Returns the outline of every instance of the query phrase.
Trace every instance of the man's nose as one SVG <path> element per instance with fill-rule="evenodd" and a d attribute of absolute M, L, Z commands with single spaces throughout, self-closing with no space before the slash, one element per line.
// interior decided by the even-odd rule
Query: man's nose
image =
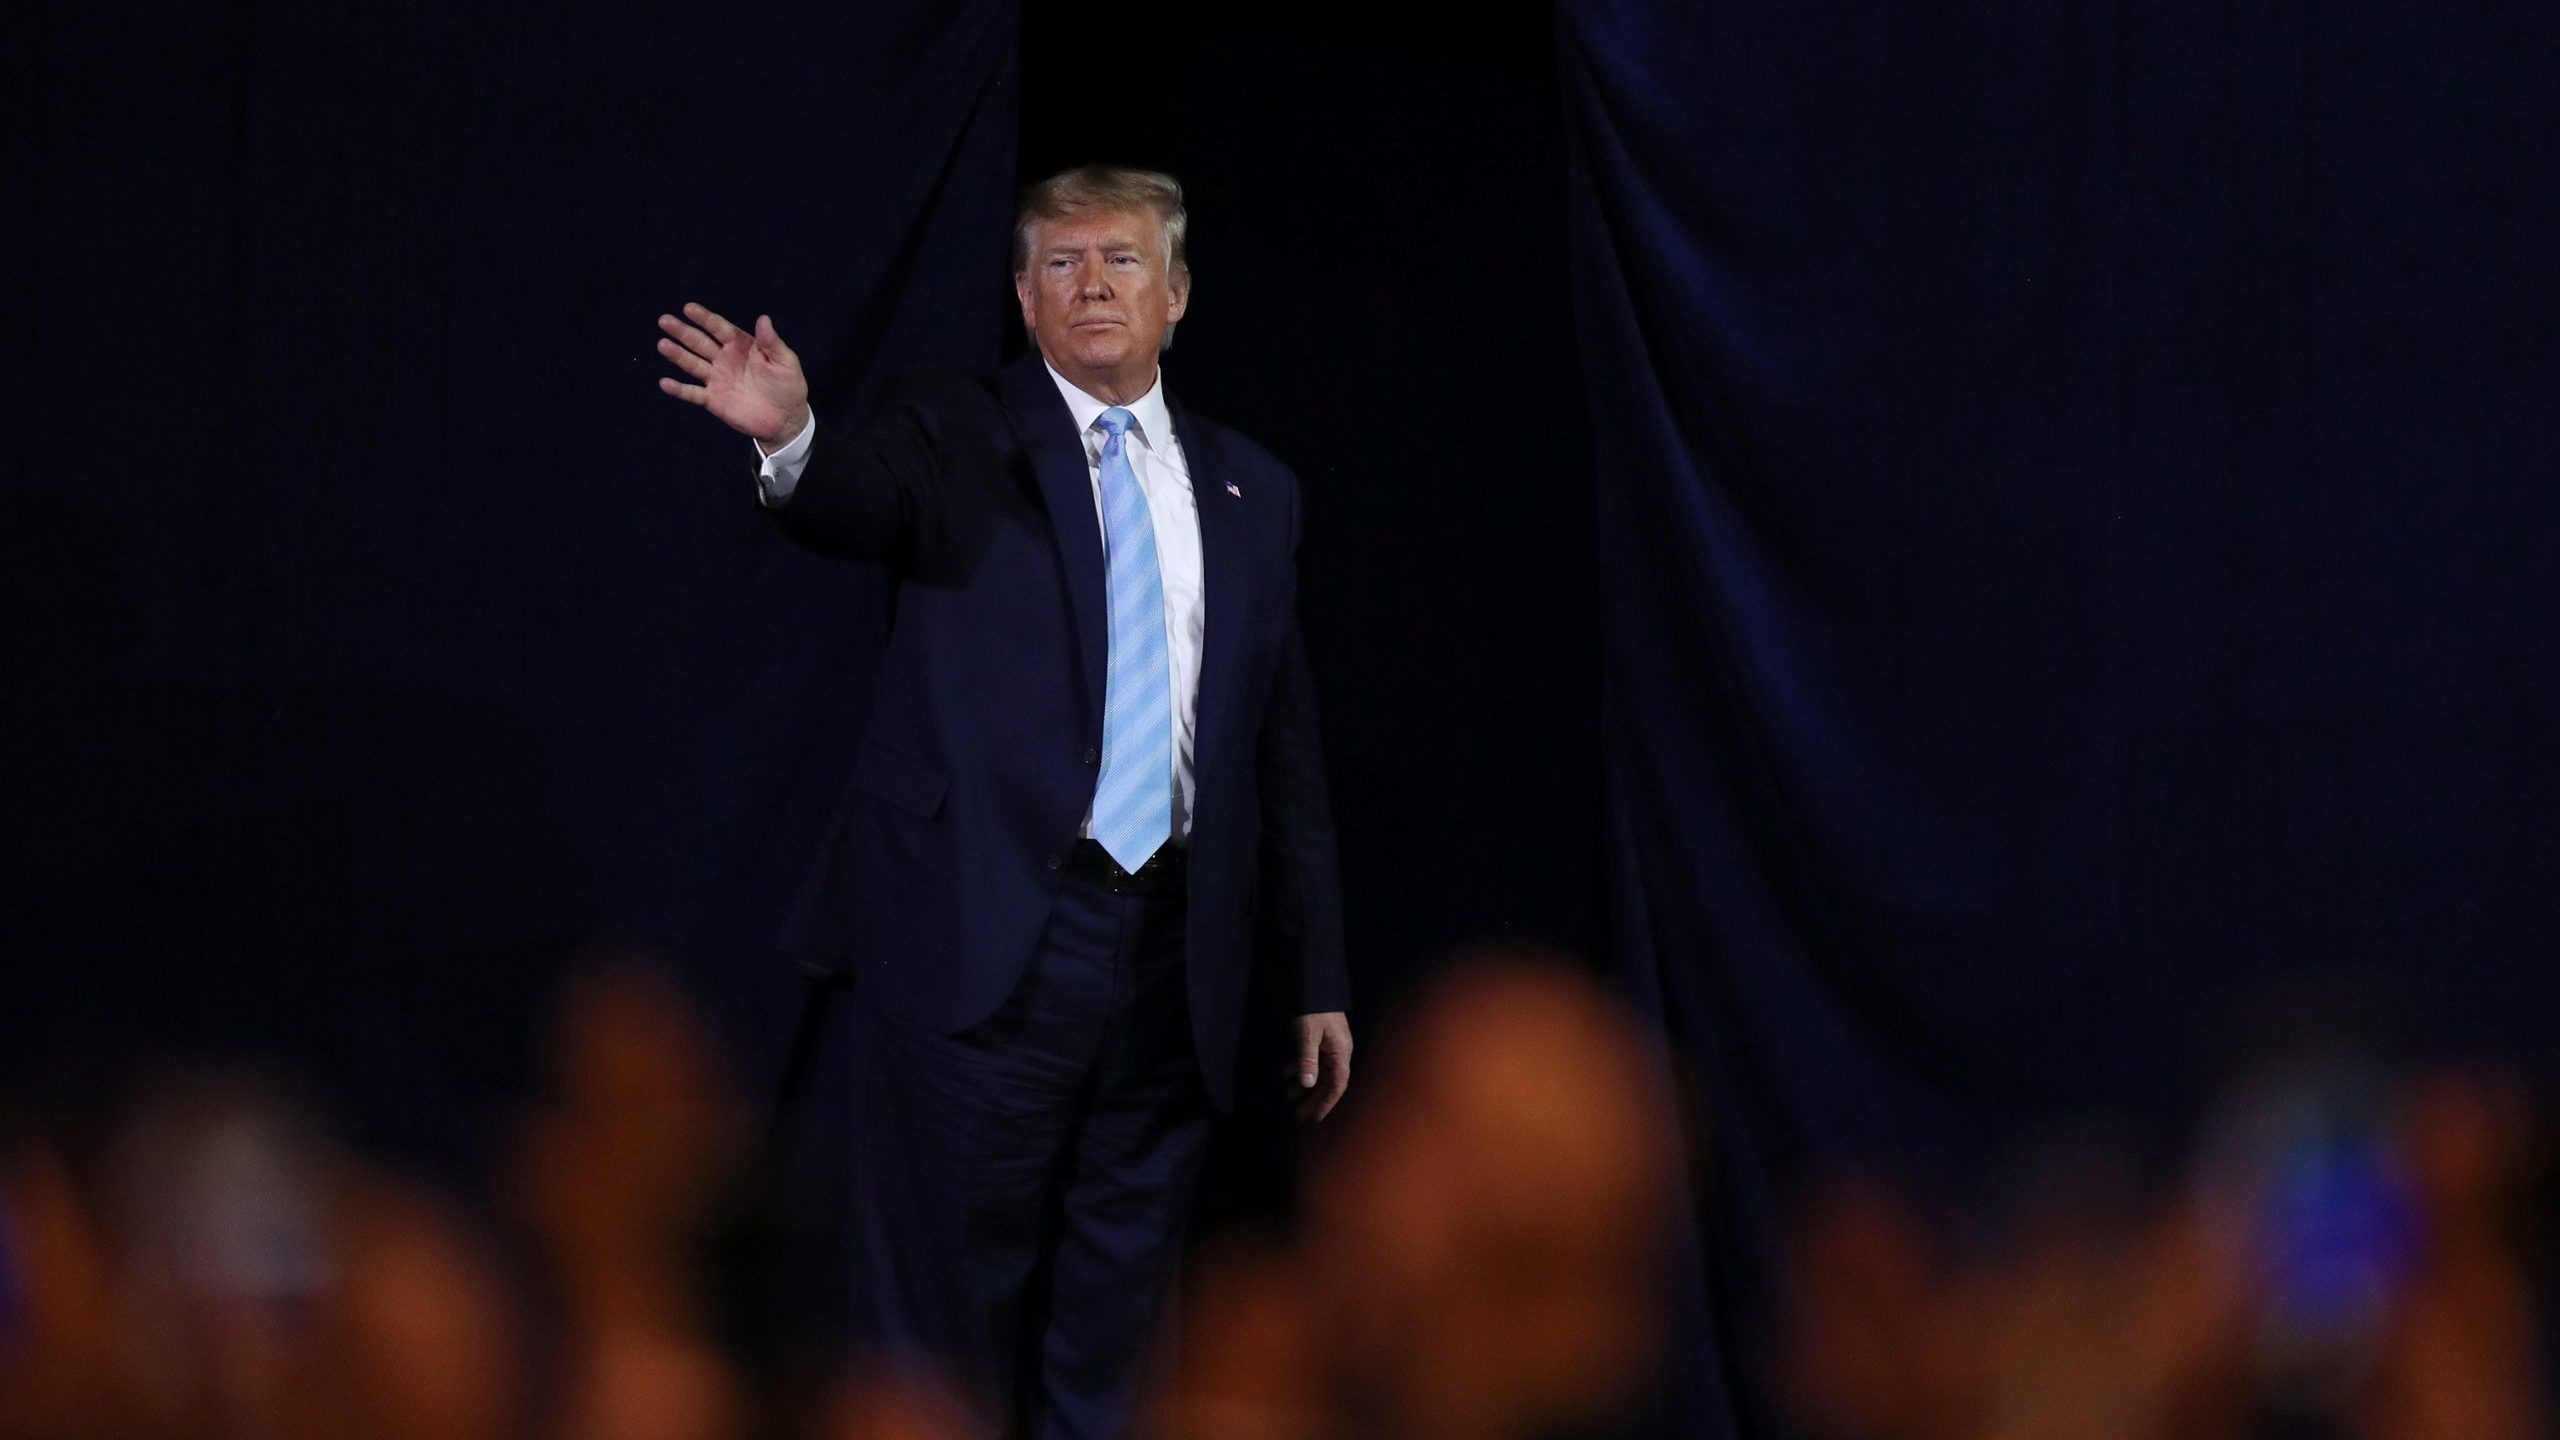
<path fill-rule="evenodd" d="M 1079 278 L 1079 293 L 1086 298 L 1103 298 L 1108 294 L 1106 273 L 1100 265 L 1089 263 L 1083 268 Z"/>

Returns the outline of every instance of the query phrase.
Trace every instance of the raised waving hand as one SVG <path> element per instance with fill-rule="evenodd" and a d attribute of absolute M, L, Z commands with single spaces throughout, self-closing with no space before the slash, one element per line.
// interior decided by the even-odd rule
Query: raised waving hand
<path fill-rule="evenodd" d="M 658 352 L 696 384 L 661 376 L 662 392 L 707 410 L 735 430 L 759 442 L 769 453 L 794 439 L 809 423 L 808 385 L 796 354 L 782 341 L 768 316 L 758 316 L 753 331 L 743 330 L 701 304 L 689 302 L 682 307 L 684 318 L 662 314 L 657 322 L 664 335 L 657 343 Z"/>

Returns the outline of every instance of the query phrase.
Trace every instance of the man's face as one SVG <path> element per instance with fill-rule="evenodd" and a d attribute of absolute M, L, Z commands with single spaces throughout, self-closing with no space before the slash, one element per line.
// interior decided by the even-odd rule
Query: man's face
<path fill-rule="evenodd" d="M 1088 389 L 1137 390 L 1103 398 L 1134 399 L 1152 380 L 1165 332 L 1184 315 L 1190 286 L 1187 273 L 1170 272 L 1161 221 L 1149 208 L 1094 211 L 1036 224 L 1024 271 L 1015 277 L 1024 320 L 1045 357 L 1062 375 Z"/>

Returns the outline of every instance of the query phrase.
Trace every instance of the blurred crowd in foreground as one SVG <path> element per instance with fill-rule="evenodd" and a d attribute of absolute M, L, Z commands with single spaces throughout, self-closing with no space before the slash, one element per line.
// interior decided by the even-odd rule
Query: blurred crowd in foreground
<path fill-rule="evenodd" d="M 2051 1157 L 2025 1200 L 1987 1233 L 1931 1215 L 1929 1206 L 1872 1180 L 1839 1184 L 1801 1208 L 1795 1252 L 1795 1316 L 1783 1388 L 1811 1433 L 1872 1440 L 2534 1440 L 2548 1435 L 2549 1338 L 2540 1310 L 2550 1288 L 2548 1155 L 2523 1088 L 2472 1073 L 2398 1074 L 2341 1053 L 2265 1066 L 2231 1090 L 2166 1183 L 2103 1151 Z"/>
<path fill-rule="evenodd" d="M 758 1140 L 693 1011 L 645 968 L 593 972 L 563 997 L 545 1098 L 517 1125 L 495 1220 L 480 1224 L 347 1153 L 275 1086 L 189 1074 L 147 1088 L 113 1135 L 72 1152 L 25 1137 L 0 1158 L 0 1437 L 257 1437 L 261 1440 L 484 1440 L 525 1435 L 570 1440 L 935 1440 L 972 1433 L 919 1377 L 872 1371 L 811 1382 L 741 1353 L 718 1268 L 754 1204 Z M 1621 1406 L 1645 1368 L 1673 1163 L 1659 1075 L 1628 1021 L 1560 966 L 1512 962 L 1469 968 L 1420 1009 L 1358 1118 L 1345 1116 L 1309 1179 L 1302 1220 L 1284 1240 L 1212 1244 L 1194 1269 L 1150 1427 L 1160 1434 L 1236 1437 L 1511 1436 L 1585 1424 Z"/>
<path fill-rule="evenodd" d="M 563 996 L 545 1097 L 515 1127 L 496 1214 L 469 1216 L 349 1154 L 284 1089 L 196 1073 L 145 1086 L 115 1132 L 70 1146 L 31 1130 L 0 1151 L 0 1437 L 442 1440 L 938 1440 L 972 1431 L 912 1374 L 784 1374 L 741 1349 L 719 1271 L 757 1191 L 758 1141 L 696 1015 L 645 967 L 595 970 Z M 1807 1199 L 1782 1274 L 1767 1385 L 1800 1435 L 1874 1440 L 2541 1440 L 2545 1429 L 2541 1137 L 2519 1088 L 2466 1073 L 2421 1078 L 2335 1061 L 2270 1068 L 2233 1091 L 2176 1165 L 2147 1173 L 2114 1155 L 2074 1153 L 1998 1221 L 1870 1178 L 1838 1180 Z M 1151 1417 L 1153 1434 L 1231 1440 L 1719 1433 L 1706 1417 L 1642 1416 L 1685 1183 L 1663 1065 L 1630 1021 L 1563 965 L 1499 958 L 1453 969 L 1402 1025 L 1388 1062 L 1317 1150 L 1297 1224 L 1281 1237 L 1208 1240 L 1192 1270 Z"/>

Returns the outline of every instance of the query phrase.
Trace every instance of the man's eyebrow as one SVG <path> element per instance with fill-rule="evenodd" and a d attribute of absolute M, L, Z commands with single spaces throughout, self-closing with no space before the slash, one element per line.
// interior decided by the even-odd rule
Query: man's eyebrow
<path fill-rule="evenodd" d="M 1050 257 L 1067 256 L 1083 254 L 1089 249 L 1105 252 L 1128 251 L 1139 251 L 1145 248 L 1135 237 L 1108 237 L 1089 245 L 1061 242 L 1048 245 L 1041 253 Z"/>

